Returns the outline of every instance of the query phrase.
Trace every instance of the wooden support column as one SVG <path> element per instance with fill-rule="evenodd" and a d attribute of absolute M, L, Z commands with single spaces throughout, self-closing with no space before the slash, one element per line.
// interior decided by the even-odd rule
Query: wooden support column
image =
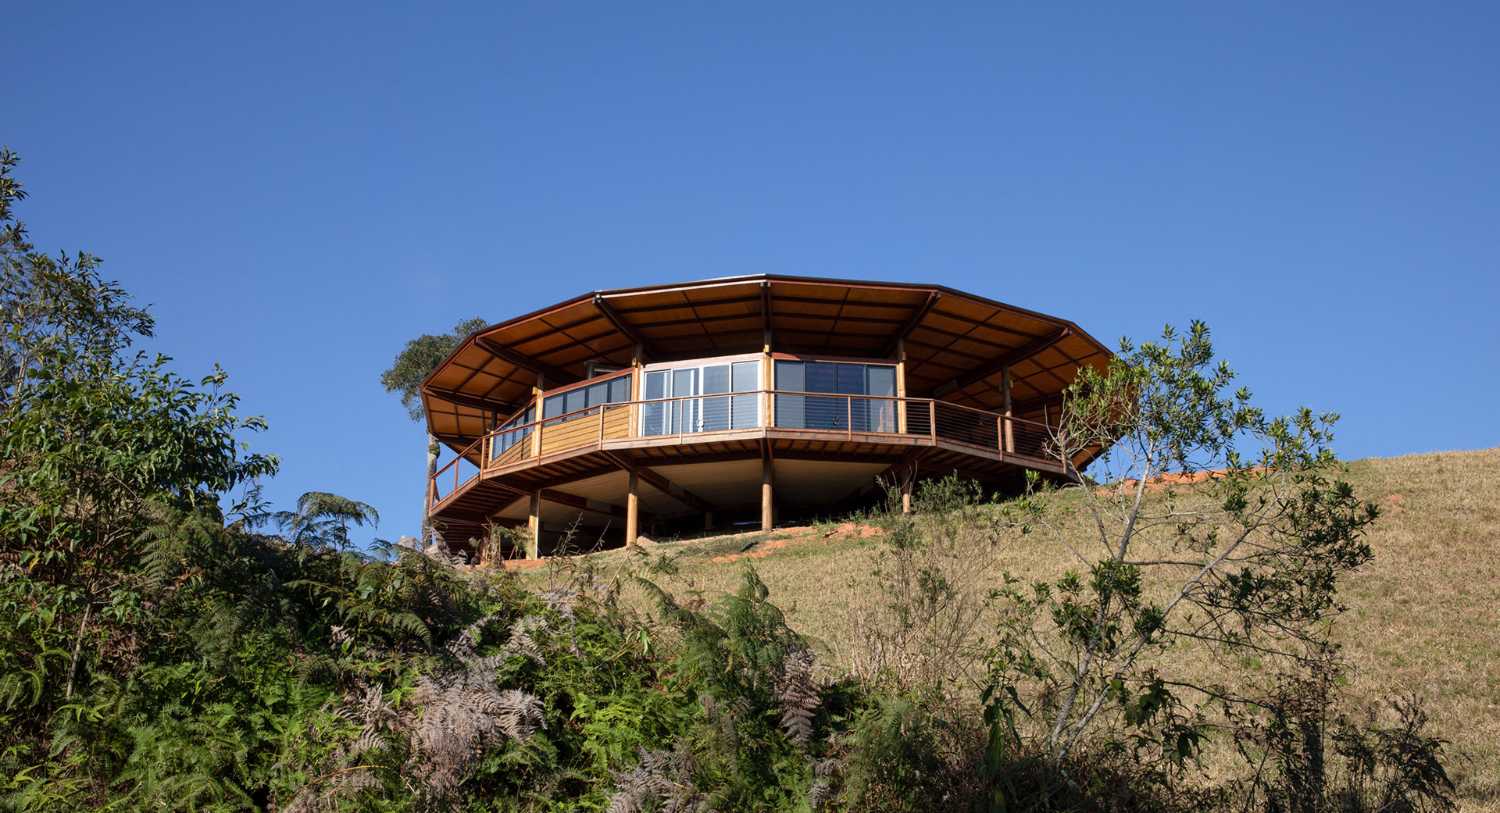
<path fill-rule="evenodd" d="M 761 427 L 775 427 L 774 415 L 775 399 L 771 392 L 774 386 L 774 366 L 772 358 L 774 339 L 772 328 L 772 309 L 769 282 L 763 282 L 761 290 L 763 333 L 763 343 L 761 365 Z"/>
<path fill-rule="evenodd" d="M 907 470 L 901 474 L 900 485 L 902 508 L 902 514 L 912 514 L 912 495 L 914 475 L 916 473 L 912 470 Z"/>
<path fill-rule="evenodd" d="M 530 457 L 539 458 L 541 454 L 542 444 L 543 425 L 540 423 L 543 415 L 543 400 L 542 396 L 545 386 L 545 381 L 542 375 L 538 373 L 536 381 L 532 389 L 532 398 L 534 405 L 534 413 L 533 418 L 535 425 L 530 438 Z"/>
<path fill-rule="evenodd" d="M 715 524 L 714 519 L 714 512 L 704 512 L 704 531 L 707 532 L 712 530 Z"/>
<path fill-rule="evenodd" d="M 631 363 L 632 369 L 632 374 L 630 398 L 632 402 L 628 417 L 630 423 L 626 437 L 638 437 L 641 433 L 643 421 L 640 404 L 644 390 L 644 373 L 643 369 L 644 357 L 644 345 L 636 344 L 633 351 Z"/>
<path fill-rule="evenodd" d="M 632 469 L 627 472 L 628 481 L 626 515 L 625 543 L 627 547 L 633 546 L 637 543 L 639 528 L 639 516 L 638 473 Z"/>
<path fill-rule="evenodd" d="M 1003 401 L 1004 429 L 1002 441 L 1002 452 L 1013 453 L 1015 448 L 1014 441 L 1014 425 L 1012 420 L 1013 414 L 1012 389 L 1011 368 L 1007 366 L 1002 369 L 1001 385 Z"/>
<path fill-rule="evenodd" d="M 906 399 L 906 353 L 903 339 L 899 339 L 896 344 L 896 356 L 895 381 L 897 401 L 897 431 L 901 434 L 907 434 L 908 420 Z"/>
<path fill-rule="evenodd" d="M 539 541 L 541 530 L 541 490 L 531 492 L 529 500 L 528 537 L 526 544 L 526 559 L 533 560 L 539 558 Z"/>
<path fill-rule="evenodd" d="M 761 531 L 771 531 L 774 523 L 774 510 L 773 485 L 774 473 L 773 460 L 768 452 L 763 454 L 761 500 Z"/>

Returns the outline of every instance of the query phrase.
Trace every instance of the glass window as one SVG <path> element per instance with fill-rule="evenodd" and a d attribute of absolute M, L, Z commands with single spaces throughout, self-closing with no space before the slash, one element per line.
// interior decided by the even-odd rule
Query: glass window
<path fill-rule="evenodd" d="M 775 422 L 777 427 L 798 428 L 805 428 L 805 397 L 798 395 L 784 395 L 778 394 L 774 396 Z M 799 392 L 806 391 L 804 366 L 802 362 L 777 360 L 775 364 L 774 375 L 774 385 L 776 390 L 791 392 Z"/>
<path fill-rule="evenodd" d="M 564 410 L 564 414 L 577 412 L 583 409 L 587 406 L 586 393 L 586 388 L 580 388 L 563 393 L 566 400 Z"/>
<path fill-rule="evenodd" d="M 832 397 L 776 395 L 776 424 L 783 427 L 837 430 L 852 428 L 856 431 L 895 432 L 895 402 L 881 398 Z M 778 391 L 787 392 L 828 393 L 843 396 L 895 396 L 895 366 L 836 362 L 777 361 L 775 385 Z"/>
<path fill-rule="evenodd" d="M 644 435 L 660 435 L 668 433 L 668 403 L 645 403 L 642 407 Z M 669 376 L 667 371 L 653 371 L 645 374 L 643 400 L 655 402 L 668 396 Z"/>
<path fill-rule="evenodd" d="M 701 399 L 701 431 L 723 431 L 730 427 L 730 397 L 724 396 Z M 731 365 L 727 364 L 707 365 L 702 370 L 701 394 L 706 395 L 730 392 Z"/>
<path fill-rule="evenodd" d="M 643 401 L 666 399 L 661 403 L 648 403 L 642 406 L 642 433 L 648 435 L 725 431 L 730 429 L 751 428 L 760 425 L 758 393 L 760 386 L 760 361 L 752 360 L 720 363 L 682 362 L 683 366 L 672 369 L 647 371 L 643 384 Z"/>
<path fill-rule="evenodd" d="M 496 459 L 510 449 L 528 438 L 534 428 L 530 425 L 534 419 L 534 407 L 528 407 L 525 411 L 501 425 L 491 441 L 491 460 Z"/>
<path fill-rule="evenodd" d="M 815 429 L 842 430 L 846 429 L 846 404 L 844 399 L 832 398 L 806 397 L 806 428 Z M 823 362 L 808 362 L 804 364 L 807 392 L 836 393 L 841 392 L 839 385 L 839 368 L 846 365 Z"/>
<path fill-rule="evenodd" d="M 671 402 L 671 417 L 669 433 L 682 433 L 696 431 L 698 404 L 692 400 L 683 400 L 679 396 L 689 396 L 695 394 L 699 371 L 695 368 L 672 370 L 671 393 L 673 397 L 678 399 Z"/>
<path fill-rule="evenodd" d="M 545 398 L 543 404 L 543 419 L 550 419 L 565 415 L 570 416 L 564 420 L 571 420 L 598 413 L 584 413 L 579 411 L 604 404 L 630 401 L 631 375 L 624 375 L 611 380 L 583 386 Z"/>
<path fill-rule="evenodd" d="M 633 375 L 625 375 L 608 382 L 609 392 L 608 399 L 610 403 L 623 403 L 631 400 L 630 396 L 632 380 Z"/>
<path fill-rule="evenodd" d="M 737 429 L 746 428 L 753 428 L 759 425 L 759 397 L 754 393 L 759 390 L 760 362 L 756 361 L 734 362 L 732 373 L 732 391 L 739 393 L 753 393 L 733 396 L 731 408 L 731 428 Z"/>
<path fill-rule="evenodd" d="M 864 431 L 893 433 L 897 431 L 896 411 L 897 405 L 895 400 L 873 399 L 864 404 Z M 892 397 L 896 395 L 896 372 L 894 367 L 882 365 L 866 365 L 867 383 L 866 392 L 871 395 Z"/>

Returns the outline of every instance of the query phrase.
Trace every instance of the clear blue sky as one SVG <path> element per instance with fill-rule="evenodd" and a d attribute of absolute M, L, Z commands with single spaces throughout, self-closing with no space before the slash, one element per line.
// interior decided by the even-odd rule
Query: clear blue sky
<path fill-rule="evenodd" d="M 267 493 L 285 507 L 304 489 L 333 490 L 377 505 L 385 538 L 415 531 L 423 486 L 423 433 L 376 381 L 405 339 L 477 315 L 495 321 L 593 289 L 759 272 L 938 282 L 1074 319 L 1103 340 L 1154 334 L 1162 323 L 1207 319 L 1223 352 L 1272 411 L 1304 404 L 1343 412 L 1339 451 L 1350 457 L 1500 445 L 1500 46 L 1500 8 L 1493 4 L 1258 4 L 1232 12 L 1210 3 L 1052 11 L 1047 3 L 890 4 L 521 3 L 247 6 L 28 2 L 7 6 L 0 140 L 20 152 L 31 199 L 20 209 L 40 247 L 90 250 L 158 316 L 158 344 L 194 375 L 223 363 L 246 408 L 272 424 L 254 443 L 285 460 Z"/>

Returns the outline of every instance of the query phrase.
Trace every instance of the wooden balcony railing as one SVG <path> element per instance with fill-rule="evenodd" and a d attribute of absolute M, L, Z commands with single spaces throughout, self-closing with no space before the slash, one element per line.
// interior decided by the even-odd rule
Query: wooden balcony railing
<path fill-rule="evenodd" d="M 869 440 L 922 437 L 932 444 L 942 441 L 1041 462 L 1055 463 L 1052 431 L 1047 425 L 934 399 L 885 396 L 761 390 L 757 391 L 677 397 L 602 404 L 497 430 L 472 443 L 433 474 L 429 495 L 432 505 L 443 503 L 487 471 L 527 465 L 557 454 L 604 447 L 612 441 L 683 442 L 700 437 L 706 439 L 764 427 L 826 439 Z"/>

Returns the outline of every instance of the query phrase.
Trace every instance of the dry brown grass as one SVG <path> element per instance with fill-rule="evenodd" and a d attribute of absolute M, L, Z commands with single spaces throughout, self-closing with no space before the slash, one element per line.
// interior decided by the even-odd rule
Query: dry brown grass
<path fill-rule="evenodd" d="M 1355 461 L 1347 472 L 1359 495 L 1378 503 L 1384 511 L 1370 538 L 1376 560 L 1343 582 L 1343 596 L 1350 609 L 1334 629 L 1350 665 L 1348 688 L 1356 702 L 1373 703 L 1399 692 L 1413 692 L 1426 699 L 1434 730 L 1451 741 L 1450 771 L 1458 785 L 1463 810 L 1500 811 L 1500 449 Z M 881 546 L 865 532 L 825 526 L 656 546 L 649 556 L 674 555 L 679 572 L 661 583 L 677 593 L 699 592 L 707 600 L 736 588 L 743 564 L 723 557 L 756 551 L 753 565 L 794 627 L 818 643 L 827 669 L 847 669 L 861 646 L 858 621 L 875 600 L 872 572 Z M 1056 545 L 1034 536 L 1011 539 L 1004 547 L 1004 569 L 1027 578 L 1049 578 L 1076 564 Z M 613 551 L 596 557 L 604 572 L 626 573 L 643 567 L 642 556 Z M 644 597 L 627 583 L 625 600 L 641 601 Z"/>

